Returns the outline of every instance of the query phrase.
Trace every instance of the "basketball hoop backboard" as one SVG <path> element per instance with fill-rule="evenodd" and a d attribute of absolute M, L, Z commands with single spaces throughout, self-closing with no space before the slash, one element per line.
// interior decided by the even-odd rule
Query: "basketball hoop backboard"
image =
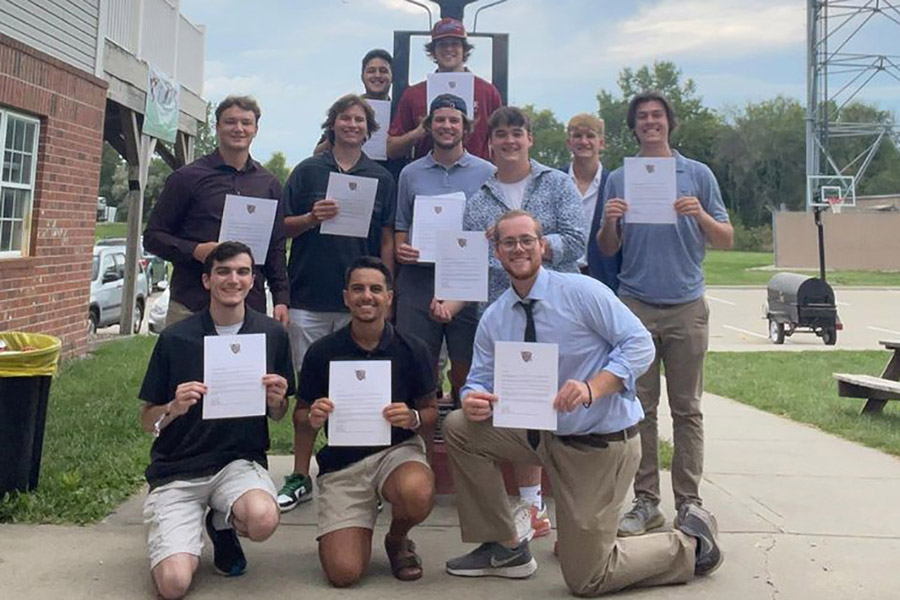
<path fill-rule="evenodd" d="M 841 207 L 855 206 L 856 202 L 855 183 L 855 176 L 830 175 L 807 176 L 807 207 L 831 207 L 835 213 L 840 212 Z"/>

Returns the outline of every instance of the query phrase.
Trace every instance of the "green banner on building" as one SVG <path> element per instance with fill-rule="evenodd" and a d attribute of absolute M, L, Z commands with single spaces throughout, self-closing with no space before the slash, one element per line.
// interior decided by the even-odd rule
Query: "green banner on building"
<path fill-rule="evenodd" d="M 180 85 L 175 81 L 149 64 L 147 97 L 142 131 L 145 134 L 170 143 L 175 143 L 176 139 L 180 106 Z"/>

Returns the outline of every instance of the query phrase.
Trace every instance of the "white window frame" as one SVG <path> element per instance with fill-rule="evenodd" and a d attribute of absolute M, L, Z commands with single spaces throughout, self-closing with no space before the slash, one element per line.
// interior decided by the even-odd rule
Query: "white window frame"
<path fill-rule="evenodd" d="M 30 192 L 30 197 L 24 209 L 22 221 L 22 234 L 21 247 L 17 250 L 0 251 L 0 259 L 25 257 L 30 255 L 30 249 L 32 222 L 36 183 L 36 173 L 39 156 L 38 152 L 40 140 L 40 120 L 31 116 L 0 106 L 0 198 L 4 189 L 10 189 L 25 190 Z M 18 183 L 4 182 L 2 178 L 3 165 L 5 160 L 6 140 L 8 121 L 10 116 L 27 123 L 35 124 L 35 134 L 33 143 L 30 182 L 30 186 Z"/>

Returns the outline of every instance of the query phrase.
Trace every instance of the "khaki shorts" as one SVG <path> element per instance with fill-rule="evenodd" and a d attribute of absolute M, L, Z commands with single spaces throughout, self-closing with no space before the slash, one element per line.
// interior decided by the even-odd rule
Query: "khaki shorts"
<path fill-rule="evenodd" d="M 416 435 L 411 439 L 369 456 L 338 471 L 328 473 L 317 478 L 318 494 L 317 498 L 318 510 L 318 524 L 317 539 L 336 530 L 354 527 L 373 529 L 377 518 L 376 501 L 381 495 L 382 487 L 395 469 L 407 462 L 418 462 L 430 468 L 427 461 L 424 442 L 420 436 Z"/>
<path fill-rule="evenodd" d="M 186 553 L 199 556 L 203 546 L 204 519 L 207 507 L 225 514 L 229 523 L 232 519 L 231 509 L 234 503 L 248 491 L 258 489 L 267 492 L 275 501 L 277 494 L 275 486 L 266 470 L 256 462 L 240 459 L 231 462 L 214 475 L 188 480 L 176 480 L 152 490 L 146 498 L 143 513 L 144 522 L 147 527 L 151 569 L 164 559 L 178 553 Z"/>

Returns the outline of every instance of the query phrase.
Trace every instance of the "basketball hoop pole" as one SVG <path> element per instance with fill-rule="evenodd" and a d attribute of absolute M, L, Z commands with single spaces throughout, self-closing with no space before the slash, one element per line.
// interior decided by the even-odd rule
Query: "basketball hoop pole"
<path fill-rule="evenodd" d="M 819 263 L 820 279 L 824 282 L 826 281 L 825 258 L 824 235 L 824 228 L 822 218 L 822 214 L 828 207 L 816 206 L 814 208 L 814 216 L 818 237 L 818 247 Z"/>

